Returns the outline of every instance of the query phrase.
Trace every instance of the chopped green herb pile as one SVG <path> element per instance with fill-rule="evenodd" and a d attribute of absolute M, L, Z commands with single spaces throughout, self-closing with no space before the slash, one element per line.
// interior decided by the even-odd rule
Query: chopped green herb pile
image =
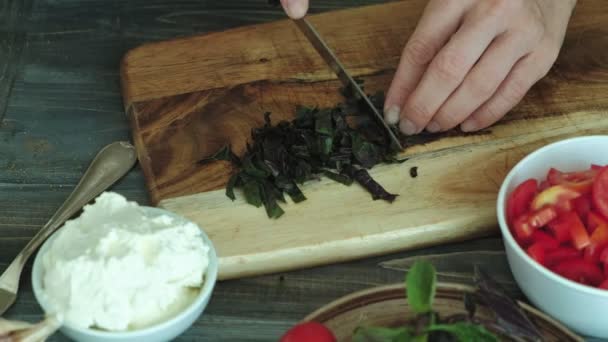
<path fill-rule="evenodd" d="M 361 326 L 356 329 L 353 338 L 353 342 L 438 342 L 467 342 L 471 341 L 486 342 L 492 342 L 499 341 L 499 335 L 531 341 L 541 341 L 541 335 L 514 300 L 510 299 L 492 279 L 476 267 L 476 281 L 478 288 L 476 293 L 464 295 L 464 307 L 467 313 L 457 314 L 447 317 L 440 317 L 438 313 L 433 311 L 436 283 L 436 275 L 434 267 L 426 262 L 420 261 L 415 263 L 406 276 L 406 293 L 409 306 L 417 315 L 407 326 L 395 327 L 371 327 Z M 494 312 L 495 318 L 492 320 L 482 319 L 475 316 L 476 308 L 476 301 L 483 303 Z"/>
<path fill-rule="evenodd" d="M 285 203 L 285 193 L 296 203 L 307 199 L 298 186 L 309 180 L 317 180 L 324 176 L 348 186 L 355 182 L 369 192 L 373 200 L 394 201 L 397 195 L 389 192 L 371 177 L 367 170 L 380 163 L 404 162 L 395 158 L 397 151 L 380 125 L 373 118 L 364 105 L 353 98 L 348 90 L 343 92 L 347 99 L 346 103 L 339 105 L 334 108 L 319 108 L 297 107 L 296 118 L 290 122 L 282 121 L 273 126 L 270 113 L 265 114 L 265 125 L 252 129 L 251 140 L 244 155 L 240 158 L 233 153 L 229 146 L 224 147 L 212 156 L 198 162 L 203 163 L 218 160 L 230 161 L 237 169 L 227 184 L 226 195 L 233 200 L 235 199 L 234 188 L 242 189 L 247 202 L 257 207 L 265 206 L 268 217 L 277 218 L 285 213 L 278 202 Z M 382 107 L 383 100 L 382 92 L 370 97 L 378 109 Z"/>

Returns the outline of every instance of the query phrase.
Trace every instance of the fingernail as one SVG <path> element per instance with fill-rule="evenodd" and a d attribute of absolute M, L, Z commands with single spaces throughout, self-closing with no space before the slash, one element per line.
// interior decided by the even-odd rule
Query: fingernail
<path fill-rule="evenodd" d="M 399 120 L 400 110 L 399 108 L 395 106 L 391 106 L 385 112 L 385 120 L 390 124 L 396 124 Z"/>
<path fill-rule="evenodd" d="M 461 126 L 461 130 L 465 132 L 469 132 L 474 131 L 478 129 L 478 125 L 476 121 L 473 119 L 469 119 L 462 123 Z"/>
<path fill-rule="evenodd" d="M 440 131 L 441 129 L 440 125 L 437 122 L 433 121 L 431 122 L 430 122 L 426 128 L 427 131 L 431 133 L 435 133 Z"/>
<path fill-rule="evenodd" d="M 289 17 L 293 19 L 299 19 L 305 16 L 308 9 L 307 6 L 307 2 L 303 0 L 285 0 L 285 4 L 286 2 L 285 9 Z"/>
<path fill-rule="evenodd" d="M 401 120 L 399 125 L 402 132 L 407 135 L 411 135 L 416 134 L 418 130 L 416 126 L 409 120 L 408 119 L 404 119 L 402 120 Z"/>

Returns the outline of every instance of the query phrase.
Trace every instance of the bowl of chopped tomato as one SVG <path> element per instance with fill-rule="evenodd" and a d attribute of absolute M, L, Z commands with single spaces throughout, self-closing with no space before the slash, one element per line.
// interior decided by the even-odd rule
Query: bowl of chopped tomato
<path fill-rule="evenodd" d="M 586 136 L 559 141 L 540 148 L 522 159 L 509 173 L 502 184 L 497 201 L 497 215 L 511 271 L 518 284 L 529 300 L 542 310 L 581 334 L 608 339 L 608 136 Z"/>

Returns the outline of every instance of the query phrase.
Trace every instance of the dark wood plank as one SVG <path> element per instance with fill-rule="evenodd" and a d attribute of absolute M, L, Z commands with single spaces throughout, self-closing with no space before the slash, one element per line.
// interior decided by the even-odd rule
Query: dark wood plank
<path fill-rule="evenodd" d="M 21 57 L 25 40 L 25 35 L 23 31 L 18 28 L 19 24 L 25 20 L 30 12 L 32 0 L 5 0 L 0 6 L 0 80 L 3 80 L 0 84 L 0 127 L 7 108 L 12 88 L 14 82 L 21 65 Z"/>

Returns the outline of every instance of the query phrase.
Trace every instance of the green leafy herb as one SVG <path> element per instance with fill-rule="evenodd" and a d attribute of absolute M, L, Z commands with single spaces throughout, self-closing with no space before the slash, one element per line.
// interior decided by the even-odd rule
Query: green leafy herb
<path fill-rule="evenodd" d="M 226 191 L 226 196 L 230 198 L 233 202 L 236 198 L 234 192 L 234 187 L 238 186 L 240 181 L 240 176 L 239 174 L 235 174 L 233 175 L 232 175 L 227 184 Z"/>
<path fill-rule="evenodd" d="M 408 303 L 414 312 L 421 314 L 426 313 L 431 311 L 436 288 L 436 275 L 434 267 L 430 263 L 423 261 L 419 261 L 414 264 L 406 276 L 406 287 Z"/>
<path fill-rule="evenodd" d="M 250 204 L 259 207 L 263 204 L 262 199 L 260 188 L 260 184 L 254 180 L 250 180 L 243 185 L 246 201 Z"/>
<path fill-rule="evenodd" d="M 213 161 L 227 161 L 236 162 L 238 161 L 238 157 L 234 154 L 229 146 L 224 146 L 211 156 L 203 159 L 199 160 L 198 164 L 204 164 Z"/>
<path fill-rule="evenodd" d="M 540 340 L 540 334 L 514 301 L 506 296 L 492 279 L 480 270 L 476 269 L 477 281 L 479 288 L 475 293 L 467 293 L 463 298 L 465 313 L 457 313 L 447 317 L 442 317 L 432 309 L 435 294 L 436 272 L 432 265 L 424 261 L 418 261 L 412 266 L 406 277 L 406 288 L 408 304 L 417 315 L 407 325 L 396 327 L 359 327 L 354 331 L 353 342 L 393 342 L 397 341 L 418 342 L 496 342 L 500 340 L 496 333 L 506 336 L 525 339 Z M 475 317 L 477 301 L 483 300 L 488 308 L 496 314 L 496 319 L 482 319 Z"/>
<path fill-rule="evenodd" d="M 504 289 L 485 272 L 475 265 L 475 282 L 479 289 L 477 293 L 483 302 L 494 311 L 498 326 L 510 336 L 529 339 L 535 341 L 541 341 L 542 337 L 539 331 L 525 314 L 519 305 L 505 293 Z"/>
<path fill-rule="evenodd" d="M 236 172 L 231 176 L 226 188 L 226 197 L 235 200 L 235 189 L 242 189 L 247 203 L 259 207 L 264 206 L 268 217 L 277 218 L 285 214 L 278 202 L 285 202 L 284 192 L 296 203 L 306 200 L 305 195 L 298 186 L 312 180 L 317 180 L 324 176 L 347 186 L 355 182 L 372 195 L 372 199 L 393 202 L 397 196 L 385 190 L 367 171 L 379 163 L 400 163 L 404 161 L 396 158 L 398 151 L 392 145 L 388 137 L 377 122 L 371 119 L 371 114 L 366 106 L 362 106 L 350 96 L 345 103 L 332 108 L 313 108 L 300 106 L 296 108 L 296 117 L 291 122 L 283 121 L 273 124 L 268 113 L 264 113 L 264 125 L 253 129 L 251 133 L 251 139 L 244 154 L 240 158 L 227 146 L 223 147 L 211 156 L 201 159 L 198 163 L 203 164 L 221 160 L 232 162 Z M 382 105 L 378 94 L 374 99 L 378 107 Z"/>
<path fill-rule="evenodd" d="M 497 337 L 480 325 L 473 324 L 467 323 L 456 323 L 452 324 L 439 324 L 430 326 L 428 329 L 429 332 L 434 331 L 440 331 L 447 332 L 454 336 L 458 341 L 465 341 L 488 342 L 497 342 L 499 341 Z"/>
<path fill-rule="evenodd" d="M 394 328 L 372 327 L 358 327 L 355 331 L 352 340 L 354 342 L 409 342 L 413 340 L 412 331 L 409 329 L 404 327 L 402 328 Z"/>

